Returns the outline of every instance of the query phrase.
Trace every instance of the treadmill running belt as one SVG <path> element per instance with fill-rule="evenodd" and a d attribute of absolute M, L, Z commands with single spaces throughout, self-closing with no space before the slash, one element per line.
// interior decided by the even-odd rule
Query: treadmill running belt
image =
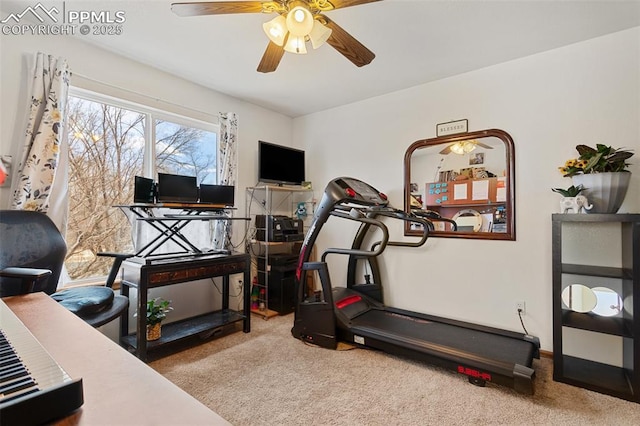
<path fill-rule="evenodd" d="M 430 321 L 381 310 L 371 310 L 353 319 L 351 325 L 351 331 L 357 334 L 357 328 L 368 328 L 372 331 L 379 330 L 397 335 L 399 339 L 405 338 L 423 341 L 478 355 L 498 361 L 509 363 L 516 363 L 526 366 L 530 366 L 533 359 L 535 350 L 534 345 L 528 342 L 494 334 L 465 328 L 449 324 Z"/>

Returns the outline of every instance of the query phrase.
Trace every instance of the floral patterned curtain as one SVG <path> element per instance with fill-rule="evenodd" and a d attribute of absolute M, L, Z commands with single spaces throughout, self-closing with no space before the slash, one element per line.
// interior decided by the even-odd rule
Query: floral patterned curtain
<path fill-rule="evenodd" d="M 217 172 L 218 184 L 223 185 L 235 185 L 236 181 L 237 167 L 237 144 L 238 122 L 237 115 L 231 111 L 227 113 L 220 113 L 219 117 L 220 125 L 220 132 L 218 144 L 218 165 Z M 226 221 L 213 221 L 214 230 L 213 237 L 213 249 L 227 249 L 231 239 L 232 231 L 231 223 Z"/>
<path fill-rule="evenodd" d="M 65 125 L 69 83 L 71 73 L 65 59 L 55 57 L 38 52 L 35 59 L 35 71 L 33 76 L 29 106 L 29 115 L 25 135 L 23 151 L 19 165 L 16 185 L 14 190 L 11 208 L 47 212 L 50 205 L 50 197 L 55 176 L 58 169 L 61 147 Z"/>

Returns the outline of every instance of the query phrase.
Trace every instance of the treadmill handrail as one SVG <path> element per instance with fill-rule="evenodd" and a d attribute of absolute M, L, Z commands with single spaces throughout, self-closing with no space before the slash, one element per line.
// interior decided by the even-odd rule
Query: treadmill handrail
<path fill-rule="evenodd" d="M 421 239 L 417 242 L 395 241 L 390 241 L 386 244 L 389 246 L 412 247 L 420 247 L 425 244 L 429 236 L 429 229 L 433 229 L 433 224 L 429 221 L 422 218 L 409 215 L 404 211 L 392 208 L 388 208 L 384 209 L 373 209 L 366 215 L 372 218 L 379 215 L 395 219 L 399 219 L 408 222 L 413 222 L 422 225 L 423 229 L 423 233 Z M 378 241 L 374 246 L 379 243 Z"/>
<path fill-rule="evenodd" d="M 332 211 L 330 215 L 375 226 L 379 228 L 383 234 L 382 239 L 375 244 L 379 248 L 372 247 L 372 250 L 362 250 L 346 248 L 329 248 L 324 251 L 321 257 L 321 261 L 324 262 L 328 254 L 341 254 L 367 257 L 375 257 L 380 255 L 384 250 L 388 244 L 389 236 L 388 228 L 381 221 L 367 217 L 354 217 L 353 215 L 340 211 Z"/>

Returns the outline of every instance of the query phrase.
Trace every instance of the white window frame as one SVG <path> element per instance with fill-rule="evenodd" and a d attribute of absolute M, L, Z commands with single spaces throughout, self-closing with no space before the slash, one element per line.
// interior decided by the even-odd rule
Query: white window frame
<path fill-rule="evenodd" d="M 185 114 L 180 114 L 108 94 L 86 89 L 76 86 L 69 86 L 69 96 L 125 109 L 145 115 L 145 123 L 144 132 L 145 144 L 143 158 L 142 172 L 144 177 L 155 179 L 156 173 L 155 167 L 156 155 L 155 120 L 159 119 L 186 126 L 198 128 L 216 134 L 216 153 L 219 153 L 220 133 L 219 123 L 208 122 Z M 70 280 L 65 283 L 65 287 L 94 284 L 100 281 L 104 282 L 107 275 Z M 189 108 L 168 104 L 167 106 L 182 110 L 189 110 Z M 216 170 L 219 171 L 220 159 L 216 154 Z M 217 117 L 211 116 L 213 120 L 217 121 Z M 218 171 L 215 178 L 217 183 L 218 177 Z M 206 114 L 201 111 L 199 115 Z"/>
<path fill-rule="evenodd" d="M 73 86 L 69 87 L 69 96 L 80 98 L 99 103 L 103 103 L 143 114 L 145 114 L 145 123 L 155 123 L 156 119 L 168 121 L 185 126 L 194 127 L 207 131 L 212 132 L 216 134 L 216 151 L 219 152 L 220 131 L 220 127 L 218 123 L 213 123 L 189 116 L 172 112 L 155 107 L 106 94 Z M 143 159 L 143 177 L 154 178 L 155 174 L 155 125 L 145 125 L 145 145 Z M 216 156 L 216 170 L 219 170 L 220 162 L 219 156 Z"/>

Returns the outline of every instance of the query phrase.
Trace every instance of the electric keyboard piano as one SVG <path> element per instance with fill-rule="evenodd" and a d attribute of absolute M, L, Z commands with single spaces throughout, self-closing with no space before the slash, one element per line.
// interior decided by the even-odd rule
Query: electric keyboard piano
<path fill-rule="evenodd" d="M 84 403 L 82 379 L 73 379 L 59 366 L 15 314 L 0 299 L 0 420 L 3 426 L 16 425 L 34 425 L 46 423 L 68 415 Z"/>

